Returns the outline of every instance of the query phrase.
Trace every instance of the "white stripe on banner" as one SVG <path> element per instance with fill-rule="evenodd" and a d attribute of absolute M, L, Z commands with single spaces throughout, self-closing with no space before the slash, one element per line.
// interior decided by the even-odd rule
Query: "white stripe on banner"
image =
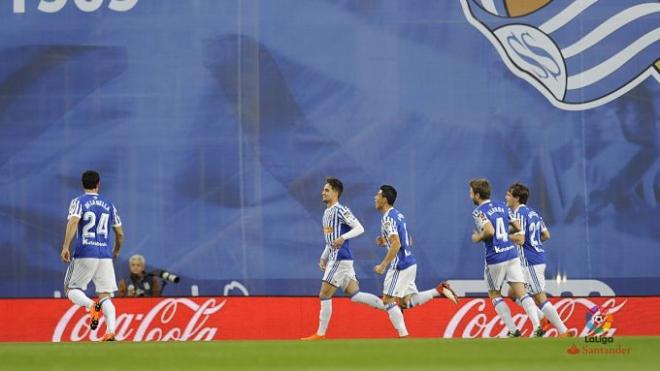
<path fill-rule="evenodd" d="M 484 9 L 493 14 L 498 14 L 497 11 L 495 4 L 494 5 L 494 0 L 481 0 L 481 3 L 484 8 Z"/>
<path fill-rule="evenodd" d="M 569 58 L 584 51 L 625 25 L 637 19 L 652 13 L 660 12 L 660 3 L 650 3 L 634 6 L 623 11 L 608 19 L 588 34 L 573 44 L 561 50 L 562 54 L 565 58 Z"/>
<path fill-rule="evenodd" d="M 576 17 L 587 8 L 595 3 L 599 0 L 582 0 L 580 1 L 576 1 L 567 7 L 559 13 L 547 21 L 539 27 L 540 30 L 547 34 L 554 32 L 565 25 L 569 22 Z"/>
<path fill-rule="evenodd" d="M 567 89 L 570 90 L 582 88 L 594 84 L 614 72 L 629 60 L 650 45 L 660 40 L 660 27 L 643 36 L 633 43 L 612 57 L 590 69 L 574 75 L 570 76 L 567 81 Z"/>

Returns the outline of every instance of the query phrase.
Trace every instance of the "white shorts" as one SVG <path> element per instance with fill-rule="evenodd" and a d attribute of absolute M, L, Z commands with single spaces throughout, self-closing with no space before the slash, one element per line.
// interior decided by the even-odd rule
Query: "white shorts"
<path fill-rule="evenodd" d="M 117 290 L 116 279 L 112 259 L 84 258 L 77 258 L 72 260 L 67 270 L 64 282 L 65 289 L 72 289 L 76 288 L 85 291 L 90 281 L 94 282 L 97 293 L 111 293 Z"/>
<path fill-rule="evenodd" d="M 355 273 L 352 260 L 333 260 L 327 262 L 323 280 L 335 287 L 345 290 L 348 285 L 352 280 L 357 282 L 356 274 Z"/>
<path fill-rule="evenodd" d="M 504 262 L 490 265 L 491 264 L 486 264 L 484 272 L 484 278 L 490 291 L 501 291 L 502 287 L 505 282 L 517 282 L 524 283 L 525 280 L 519 258 L 515 258 Z"/>
<path fill-rule="evenodd" d="M 388 269 L 384 281 L 383 294 L 388 296 L 402 298 L 408 295 L 417 293 L 418 292 L 415 281 L 417 265 L 416 264 L 402 270 Z"/>
<path fill-rule="evenodd" d="M 536 265 L 523 265 L 522 268 L 525 280 L 525 283 L 528 290 L 529 294 L 534 295 L 541 293 L 545 291 L 545 279 L 544 275 L 546 266 L 545 264 L 540 264 Z"/>

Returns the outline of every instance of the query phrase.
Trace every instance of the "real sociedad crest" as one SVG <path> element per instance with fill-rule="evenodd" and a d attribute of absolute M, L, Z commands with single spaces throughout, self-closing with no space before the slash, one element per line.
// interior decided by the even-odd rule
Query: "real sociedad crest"
<path fill-rule="evenodd" d="M 495 47 L 509 69 L 517 76 L 523 78 L 539 90 L 554 105 L 565 110 L 584 110 L 602 105 L 626 93 L 651 75 L 660 83 L 660 3 L 656 0 L 619 0 L 615 1 L 595 0 L 530 0 L 525 2 L 505 0 L 461 0 L 463 10 L 469 22 L 484 34 Z"/>

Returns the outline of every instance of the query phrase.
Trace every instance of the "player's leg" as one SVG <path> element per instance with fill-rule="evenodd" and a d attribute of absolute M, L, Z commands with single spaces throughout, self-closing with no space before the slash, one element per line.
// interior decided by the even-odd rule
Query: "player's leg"
<path fill-rule="evenodd" d="M 531 322 L 534 329 L 534 336 L 541 337 L 543 333 L 537 313 L 537 308 L 535 303 L 531 296 L 527 292 L 524 285 L 525 281 L 520 260 L 518 259 L 513 259 L 506 262 L 506 277 L 515 297 L 519 299 L 515 301 L 523 308 Z"/>
<path fill-rule="evenodd" d="M 523 253 L 519 253 L 521 254 L 519 258 L 523 274 L 525 290 L 533 296 L 535 292 L 539 292 L 536 286 L 536 282 L 530 275 L 529 264 L 525 258 Z M 539 321 L 542 328 L 545 329 L 544 323 L 550 323 L 546 320 L 548 319 L 544 320 L 545 316 L 541 310 L 537 305 L 536 310 Z M 512 290 L 509 290 L 511 299 L 520 305 L 519 301 L 519 297 L 516 297 Z"/>
<path fill-rule="evenodd" d="M 368 305 L 377 309 L 385 310 L 385 306 L 382 299 L 373 294 L 360 291 L 358 281 L 353 279 L 351 279 L 345 289 L 345 291 L 350 297 L 352 302 L 360 303 Z"/>
<path fill-rule="evenodd" d="M 539 264 L 537 265 L 529 266 L 529 275 L 531 279 L 535 284 L 531 286 L 532 290 L 531 293 L 537 306 L 547 319 L 557 330 L 560 336 L 567 336 L 569 331 L 561 319 L 556 309 L 552 303 L 548 301 L 545 292 L 545 264 Z"/>
<path fill-rule="evenodd" d="M 112 293 L 117 290 L 116 279 L 112 259 L 99 259 L 99 263 L 93 279 L 99 298 L 98 304 L 102 310 L 106 325 L 106 333 L 102 340 L 105 341 L 115 341 L 116 309 L 111 299 Z"/>
<path fill-rule="evenodd" d="M 502 297 L 501 290 L 505 277 L 505 271 L 503 267 L 504 262 L 498 264 L 486 265 L 484 271 L 484 278 L 488 287 L 488 295 L 498 315 L 508 330 L 508 337 L 516 337 L 520 336 L 520 332 L 513 321 L 510 309 Z"/>
<path fill-rule="evenodd" d="M 398 270 L 388 269 L 384 280 L 383 295 L 383 302 L 389 317 L 390 321 L 400 337 L 405 337 L 409 335 L 406 327 L 405 322 L 399 303 L 402 298 L 406 295 L 406 291 L 412 278 L 413 284 L 415 275 L 410 273 L 416 273 L 416 265 L 415 265 L 403 270 Z M 414 267 L 414 270 L 408 270 Z"/>
<path fill-rule="evenodd" d="M 90 322 L 90 327 L 93 331 L 97 328 L 100 315 L 100 307 L 90 298 L 86 295 L 84 291 L 89 283 L 92 279 L 98 265 L 98 259 L 86 258 L 72 259 L 67 271 L 64 282 L 64 288 L 67 298 L 74 303 L 83 307 L 89 312 Z"/>
<path fill-rule="evenodd" d="M 414 265 L 402 271 L 402 274 L 406 274 L 412 276 L 404 278 L 408 281 L 408 286 L 404 290 L 401 305 L 404 308 L 411 308 L 415 306 L 422 305 L 434 298 L 440 296 L 440 292 L 435 289 L 427 290 L 420 292 L 417 289 L 415 281 L 416 279 L 416 270 L 417 266 Z"/>
<path fill-rule="evenodd" d="M 337 272 L 340 269 L 342 261 L 332 261 L 327 264 L 323 279 L 319 293 L 320 304 L 319 319 L 319 325 L 316 333 L 307 337 L 301 338 L 301 340 L 317 340 L 324 339 L 332 314 L 332 297 L 336 291 L 339 283 Z"/>

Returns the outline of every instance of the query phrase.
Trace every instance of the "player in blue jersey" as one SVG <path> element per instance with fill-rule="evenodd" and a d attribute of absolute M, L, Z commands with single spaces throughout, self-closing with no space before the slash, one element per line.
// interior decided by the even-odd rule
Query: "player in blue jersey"
<path fill-rule="evenodd" d="M 472 214 L 477 228 L 472 235 L 472 241 L 476 243 L 483 242 L 485 247 L 485 266 L 484 275 L 488 288 L 488 292 L 497 313 L 508 329 L 508 336 L 513 337 L 522 335 L 512 320 L 510 309 L 502 297 L 501 292 L 504 283 L 508 282 L 515 297 L 520 298 L 517 302 L 522 306 L 532 323 L 535 336 L 543 336 L 543 331 L 540 325 L 534 300 L 527 293 L 524 286 L 525 281 L 517 250 L 509 238 L 509 227 L 511 223 L 516 232 L 520 230 L 519 224 L 513 220 L 506 205 L 499 201 L 491 200 L 491 185 L 486 179 L 474 179 L 469 182 L 469 195 L 474 204 L 477 205 Z"/>
<path fill-rule="evenodd" d="M 545 254 L 542 243 L 550 238 L 550 234 L 541 216 L 535 211 L 526 205 L 529 195 L 529 189 L 523 183 L 515 183 L 509 187 L 505 197 L 507 206 L 509 207 L 515 218 L 519 221 L 521 230 L 517 233 L 510 236 L 512 241 L 518 246 L 518 251 L 524 275 L 529 292 L 540 309 L 539 317 L 545 316 L 555 327 L 561 337 L 568 336 L 568 331 L 558 314 L 556 308 L 547 299 L 545 292 Z"/>
<path fill-rule="evenodd" d="M 435 297 L 445 296 L 457 304 L 457 298 L 446 282 L 442 282 L 434 289 L 418 292 L 415 281 L 417 267 L 415 258 L 411 251 L 410 236 L 408 232 L 405 216 L 393 207 L 398 193 L 395 188 L 389 185 L 382 185 L 374 198 L 375 208 L 384 214 L 381 220 L 381 234 L 377 240 L 377 244 L 389 249 L 382 262 L 374 267 L 374 271 L 379 274 L 386 273 L 384 281 L 383 294 L 383 300 L 391 322 L 401 338 L 409 335 L 400 307 L 409 308 L 426 303 Z"/>
<path fill-rule="evenodd" d="M 115 341 L 115 334 L 116 311 L 111 299 L 112 293 L 117 290 L 113 261 L 119 254 L 124 236 L 120 218 L 114 205 L 109 201 L 98 194 L 100 187 L 100 177 L 98 173 L 90 170 L 83 173 L 82 178 L 84 194 L 73 199 L 70 204 L 66 231 L 61 256 L 63 261 L 69 263 L 64 282 L 64 289 L 67 296 L 72 302 L 86 308 L 89 312 L 91 329 L 96 330 L 102 310 L 106 323 L 107 331 L 101 340 L 106 341 Z M 84 291 L 91 280 L 93 280 L 99 299 L 98 303 L 87 297 Z M 108 229 L 109 225 L 115 233 L 114 247 L 110 248 Z M 72 255 L 69 248 L 75 237 L 75 242 Z"/>
<path fill-rule="evenodd" d="M 324 339 L 332 313 L 332 297 L 338 288 L 344 290 L 351 298 L 353 302 L 363 303 L 378 309 L 384 309 L 384 305 L 381 299 L 370 293 L 360 292 L 357 278 L 353 266 L 353 259 L 348 240 L 363 234 L 364 229 L 360 222 L 352 213 L 349 208 L 339 203 L 339 199 L 343 191 L 343 184 L 338 178 L 328 177 L 321 193 L 323 201 L 326 205 L 322 221 L 325 246 L 318 265 L 324 273 L 319 294 L 320 304 L 319 326 L 316 333 L 300 340 L 319 340 Z"/>

